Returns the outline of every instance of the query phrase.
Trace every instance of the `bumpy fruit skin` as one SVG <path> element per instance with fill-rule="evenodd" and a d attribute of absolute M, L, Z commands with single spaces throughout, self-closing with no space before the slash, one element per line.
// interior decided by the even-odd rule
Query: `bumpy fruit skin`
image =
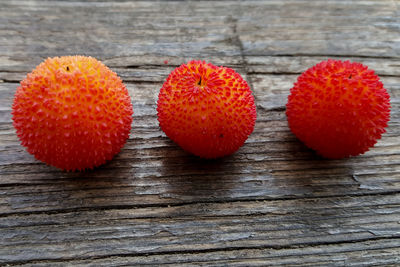
<path fill-rule="evenodd" d="M 256 118 L 256 109 L 251 91 L 246 81 L 232 69 L 224 67 L 218 67 L 203 61 L 192 61 L 179 67 L 170 74 L 160 90 L 157 109 L 160 126 L 167 136 L 187 151 L 203 158 L 216 158 L 231 154 L 241 147 L 253 130 Z"/>
<path fill-rule="evenodd" d="M 133 111 L 128 91 L 118 76 L 103 64 L 94 58 L 81 56 L 66 56 L 62 57 L 49 58 L 36 67 L 20 84 L 16 92 L 12 109 L 13 124 L 21 141 L 22 145 L 27 147 L 28 152 L 34 155 L 37 159 L 64 170 L 80 170 L 89 169 L 102 164 L 111 159 L 121 148 L 125 143 L 130 133 Z"/>
<path fill-rule="evenodd" d="M 374 145 L 384 132 L 390 117 L 390 97 L 377 75 L 366 66 L 359 63 L 344 62 L 337 60 L 326 60 L 312 67 L 299 76 L 288 98 L 286 113 L 290 128 L 295 135 L 309 147 L 315 150 L 323 157 L 337 159 L 361 154 L 367 151 Z"/>

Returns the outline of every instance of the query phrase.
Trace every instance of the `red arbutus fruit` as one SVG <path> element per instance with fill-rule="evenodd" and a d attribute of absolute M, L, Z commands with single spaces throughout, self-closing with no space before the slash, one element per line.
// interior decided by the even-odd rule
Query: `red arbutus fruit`
<path fill-rule="evenodd" d="M 164 133 L 185 150 L 203 158 L 216 158 L 225 156 L 233 153 L 240 148 L 254 129 L 256 117 L 256 109 L 253 96 L 247 83 L 235 70 L 225 67 L 219 67 L 203 61 L 191 61 L 173 70 L 163 85 L 160 91 L 157 106 L 159 124 Z"/>
<path fill-rule="evenodd" d="M 100 165 L 113 158 L 120 150 L 129 136 L 133 113 L 131 101 L 127 90 L 119 77 L 103 64 L 94 58 L 81 56 L 66 56 L 47 59 L 39 65 L 22 81 L 16 91 L 12 111 L 13 124 L 23 146 L 39 160 L 64 170 L 79 170 L 90 169 Z"/>
<path fill-rule="evenodd" d="M 369 150 L 374 145 L 384 132 L 390 117 L 390 97 L 379 78 L 374 72 L 366 66 L 359 63 L 343 62 L 339 60 L 328 60 L 319 63 L 301 74 L 291 90 L 286 107 L 286 113 L 290 129 L 299 139 L 323 157 L 337 159 L 362 154 Z"/>

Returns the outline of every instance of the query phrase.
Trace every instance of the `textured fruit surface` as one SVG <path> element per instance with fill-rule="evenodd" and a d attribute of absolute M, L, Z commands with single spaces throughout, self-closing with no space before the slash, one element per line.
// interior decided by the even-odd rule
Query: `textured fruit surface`
<path fill-rule="evenodd" d="M 256 109 L 251 91 L 246 81 L 232 69 L 224 67 L 218 67 L 203 61 L 192 61 L 175 69 L 169 76 L 160 91 L 158 101 L 158 119 L 162 130 L 175 142 L 187 151 L 204 158 L 216 158 L 231 154 L 241 147 L 253 130 L 256 118 Z"/>
<path fill-rule="evenodd" d="M 128 137 L 131 126 L 133 110 L 129 95 L 127 90 L 119 77 L 103 64 L 94 58 L 79 56 L 66 56 L 62 57 L 49 58 L 39 65 L 20 83 L 15 95 L 12 114 L 15 128 L 23 146 L 38 159 L 56 167 L 66 170 L 82 170 L 101 165 L 118 153 Z"/>
<path fill-rule="evenodd" d="M 366 66 L 359 63 L 344 62 L 336 60 L 326 60 L 312 67 L 299 76 L 288 98 L 287 109 L 286 113 L 290 128 L 294 134 L 308 146 L 324 157 L 329 158 L 340 158 L 362 154 L 375 144 L 384 132 L 390 117 L 390 97 L 380 81 L 378 76 Z"/>

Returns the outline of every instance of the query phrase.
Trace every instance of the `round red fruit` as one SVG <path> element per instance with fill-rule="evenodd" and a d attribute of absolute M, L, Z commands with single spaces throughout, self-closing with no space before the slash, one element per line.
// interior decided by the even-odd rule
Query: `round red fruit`
<path fill-rule="evenodd" d="M 118 76 L 103 64 L 94 58 L 81 56 L 65 56 L 61 57 L 49 58 L 35 68 L 20 84 L 16 91 L 12 109 L 13 123 L 22 145 L 27 147 L 28 152 L 34 155 L 37 159 L 64 170 L 79 170 L 90 169 L 106 162 L 119 152 L 129 136 L 131 126 L 133 110 L 128 91 Z"/>
<path fill-rule="evenodd" d="M 192 61 L 179 67 L 170 74 L 160 90 L 157 109 L 160 126 L 167 136 L 187 151 L 203 158 L 215 158 L 225 156 L 233 153 L 241 147 L 253 130 L 256 118 L 256 109 L 253 96 L 247 82 L 234 70 L 224 67 L 218 67 L 203 61 Z"/>
<path fill-rule="evenodd" d="M 390 117 L 390 97 L 377 75 L 366 66 L 359 63 L 343 62 L 339 60 L 326 60 L 312 67 L 301 74 L 291 90 L 288 99 L 286 114 L 291 131 L 308 146 L 324 157 L 337 159 L 361 154 L 367 151 L 374 145 L 384 132 Z"/>

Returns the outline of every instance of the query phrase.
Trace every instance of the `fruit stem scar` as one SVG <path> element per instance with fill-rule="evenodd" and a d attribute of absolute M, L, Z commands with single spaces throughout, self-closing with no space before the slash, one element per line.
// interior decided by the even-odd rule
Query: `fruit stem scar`
<path fill-rule="evenodd" d="M 68 71 L 70 70 L 68 65 L 66 68 L 67 72 Z"/>
<path fill-rule="evenodd" d="M 352 74 L 349 74 L 351 75 L 347 78 L 350 79 L 352 78 Z"/>

